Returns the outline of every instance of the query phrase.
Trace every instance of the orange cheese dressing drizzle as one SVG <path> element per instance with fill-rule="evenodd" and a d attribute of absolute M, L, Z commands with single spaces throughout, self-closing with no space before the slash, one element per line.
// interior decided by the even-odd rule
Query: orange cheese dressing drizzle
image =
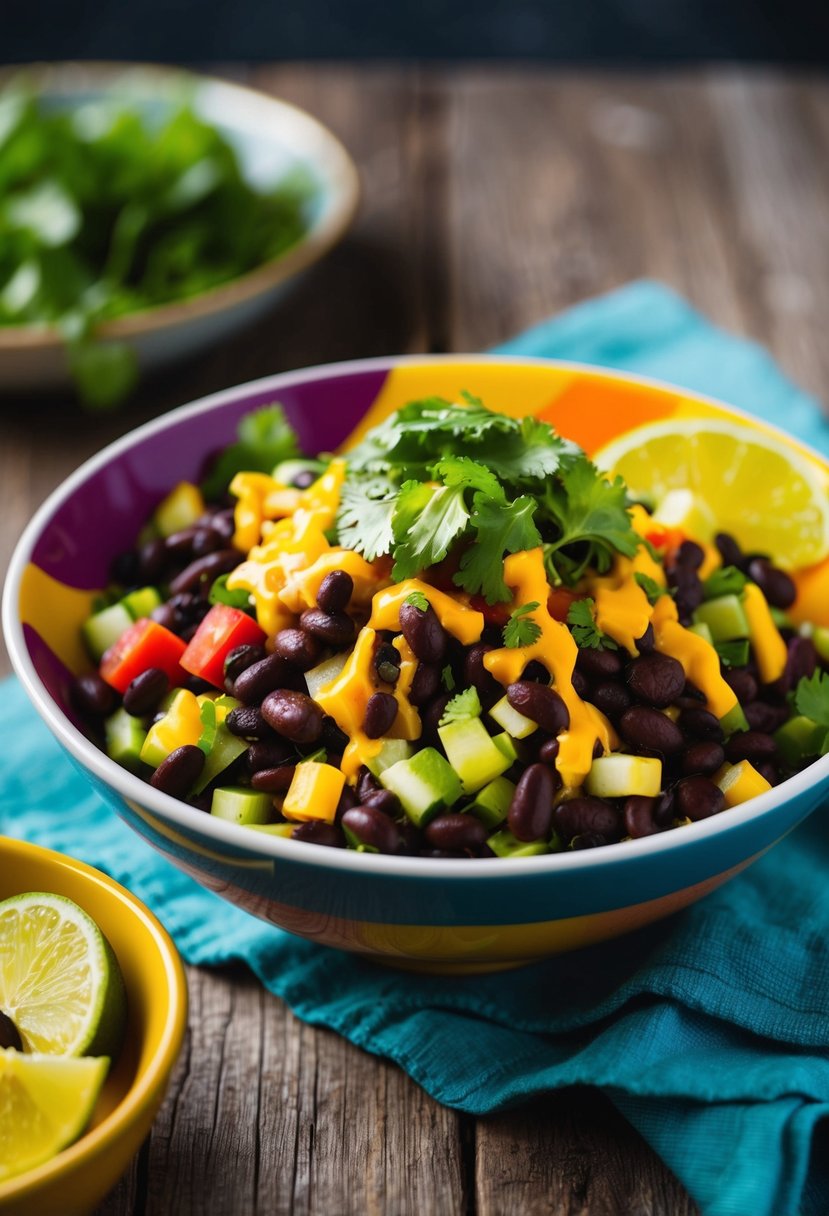
<path fill-rule="evenodd" d="M 721 675 L 719 657 L 715 649 L 703 638 L 691 632 L 679 624 L 676 605 L 669 596 L 663 596 L 656 602 L 651 620 L 654 629 L 655 649 L 679 661 L 687 678 L 705 695 L 707 707 L 716 717 L 722 718 L 738 704 L 736 695 Z"/>
<path fill-rule="evenodd" d="M 770 683 L 780 678 L 784 671 L 787 659 L 787 647 L 772 618 L 765 596 L 758 586 L 748 583 L 743 590 L 743 605 L 749 625 L 754 655 L 763 683 Z"/>
<path fill-rule="evenodd" d="M 398 632 L 400 628 L 400 609 L 410 595 L 417 592 L 428 600 L 443 627 L 464 645 L 471 645 L 480 639 L 485 623 L 482 613 L 471 608 L 454 596 L 449 595 L 414 577 L 380 591 L 374 596 L 369 624 L 373 629 Z"/>
<path fill-rule="evenodd" d="M 559 750 L 556 765 L 566 788 L 574 789 L 582 784 L 591 767 L 595 742 L 600 742 L 604 754 L 618 746 L 618 739 L 612 726 L 600 711 L 580 698 L 573 687 L 572 678 L 578 652 L 578 648 L 567 626 L 551 617 L 546 607 L 549 589 L 541 547 L 508 556 L 504 563 L 504 580 L 515 592 L 515 607 L 536 601 L 540 606 L 527 616 L 541 628 L 540 636 L 530 646 L 493 650 L 484 657 L 484 665 L 499 682 L 506 686 L 519 680 L 525 667 L 533 659 L 540 661 L 551 674 L 555 688 L 566 704 L 570 717 L 569 729 L 559 735 Z"/>

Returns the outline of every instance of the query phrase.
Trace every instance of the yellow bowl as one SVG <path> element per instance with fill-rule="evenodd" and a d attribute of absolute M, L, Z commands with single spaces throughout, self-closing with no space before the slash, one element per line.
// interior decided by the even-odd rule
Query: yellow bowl
<path fill-rule="evenodd" d="M 33 1216 L 77 1216 L 91 1211 L 118 1181 L 144 1140 L 163 1099 L 171 1073 L 181 1047 L 187 1020 L 187 985 L 181 960 L 171 939 L 153 915 L 123 887 L 84 863 L 21 841 L 0 837 L 0 900 L 29 891 L 51 891 L 73 900 L 96 921 L 115 951 L 124 976 L 128 1002 L 128 1023 L 125 1043 L 108 1076 L 92 1122 L 83 1137 L 48 1162 L 0 1185 L 0 1213 Z"/>

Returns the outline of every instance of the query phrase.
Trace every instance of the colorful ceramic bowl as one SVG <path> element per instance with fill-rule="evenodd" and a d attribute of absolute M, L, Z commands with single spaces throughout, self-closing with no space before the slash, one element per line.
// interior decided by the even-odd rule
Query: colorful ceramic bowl
<path fill-rule="evenodd" d="M 48 1162 L 0 1185 L 0 1214 L 35 1216 L 80 1216 L 93 1210 L 119 1179 L 142 1144 L 163 1099 L 172 1069 L 181 1048 L 187 1021 L 187 985 L 181 961 L 169 936 L 152 914 L 122 886 L 83 863 L 22 841 L 0 837 L 0 900 L 29 891 L 54 892 L 73 900 L 95 920 L 112 946 L 124 975 L 128 1004 L 128 1023 L 125 1044 L 107 1079 L 88 1131 L 75 1143 Z"/>
<path fill-rule="evenodd" d="M 283 403 L 307 452 L 335 448 L 407 401 L 433 393 L 455 399 L 463 388 L 481 396 L 490 408 L 545 417 L 591 452 L 631 427 L 663 417 L 722 417 L 726 407 L 666 385 L 578 366 L 495 356 L 382 359 L 311 369 L 274 377 L 214 395 L 144 426 L 86 463 L 42 506 L 18 545 L 6 586 L 3 623 L 12 660 L 40 714 L 100 792 L 140 835 L 208 888 L 266 920 L 312 939 L 403 965 L 439 970 L 482 969 L 510 965 L 613 937 L 683 908 L 741 870 L 813 810 L 829 790 L 829 756 L 755 801 L 680 830 L 590 850 L 511 860 L 450 861 L 357 854 L 263 835 L 213 818 L 170 798 L 114 764 L 82 735 L 71 715 L 67 693 L 71 675 L 89 666 L 78 635 L 96 589 L 104 586 L 111 558 L 133 544 L 137 530 L 163 495 L 181 478 L 198 479 L 206 457 L 234 439 L 237 422 L 246 411 L 276 399 Z M 829 563 L 816 578 L 829 585 Z"/>
<path fill-rule="evenodd" d="M 315 184 L 308 229 L 300 241 L 284 254 L 228 282 L 188 299 L 143 310 L 103 323 L 96 334 L 101 342 L 125 342 L 134 348 L 142 371 L 153 370 L 212 346 L 265 313 L 300 272 L 321 258 L 343 235 L 353 219 L 359 195 L 358 174 L 352 160 L 336 137 L 315 118 L 286 102 L 231 83 L 159 66 L 129 64 L 63 63 L 12 69 L 0 75 L 0 86 L 23 71 L 30 85 L 54 107 L 69 109 L 117 95 L 148 116 L 180 104 L 184 96 L 199 116 L 217 127 L 234 148 L 247 179 L 261 188 L 272 187 L 289 173 L 300 171 Z M 70 381 L 64 343 L 56 328 L 45 326 L 0 327 L 0 390 L 69 387 Z"/>

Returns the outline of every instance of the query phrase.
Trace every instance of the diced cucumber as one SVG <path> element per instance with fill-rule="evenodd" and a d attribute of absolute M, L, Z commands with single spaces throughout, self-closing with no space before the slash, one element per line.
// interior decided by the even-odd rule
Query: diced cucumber
<path fill-rule="evenodd" d="M 486 842 L 495 855 L 502 858 L 535 856 L 550 852 L 550 847 L 547 839 L 540 839 L 528 842 L 517 839 L 510 830 L 505 828 L 489 837 Z"/>
<path fill-rule="evenodd" d="M 519 757 L 518 749 L 512 737 L 505 731 L 492 737 L 492 741 L 507 758 L 511 766 Z"/>
<path fill-rule="evenodd" d="M 477 794 L 473 803 L 467 808 L 467 812 L 473 815 L 489 828 L 496 828 L 506 819 L 515 789 L 515 784 L 504 776 L 499 776 L 482 788 Z"/>
<path fill-rule="evenodd" d="M 153 610 L 161 605 L 162 601 L 160 594 L 156 588 L 151 586 L 147 586 L 132 591 L 123 597 L 120 602 L 127 609 L 133 620 L 138 620 L 149 616 Z"/>
<path fill-rule="evenodd" d="M 347 651 L 343 651 L 306 672 L 305 679 L 309 695 L 312 699 L 316 699 L 318 692 L 339 676 L 349 656 Z"/>
<path fill-rule="evenodd" d="M 218 787 L 213 794 L 210 813 L 220 819 L 245 826 L 267 824 L 273 819 L 274 811 L 272 796 L 239 786 Z"/>
<path fill-rule="evenodd" d="M 381 773 L 399 761 L 409 759 L 413 753 L 412 744 L 403 739 L 384 739 L 379 752 L 374 756 L 365 761 L 366 766 L 375 777 L 379 778 Z"/>
<path fill-rule="evenodd" d="M 287 838 L 291 837 L 297 824 L 285 823 L 249 823 L 244 826 L 264 834 Z"/>
<path fill-rule="evenodd" d="M 701 621 L 688 626 L 688 631 L 693 633 L 701 637 L 710 644 L 713 644 L 713 638 L 709 626 L 705 623 Z"/>
<path fill-rule="evenodd" d="M 585 787 L 589 795 L 604 798 L 619 798 L 634 795 L 654 797 L 660 793 L 662 780 L 662 761 L 656 758 L 616 753 L 595 759 L 585 781 Z"/>
<path fill-rule="evenodd" d="M 233 735 L 224 725 L 220 725 L 217 729 L 213 744 L 206 758 L 202 772 L 194 787 L 193 792 L 199 794 L 248 748 L 248 741 Z"/>
<path fill-rule="evenodd" d="M 136 773 L 141 766 L 141 751 L 146 735 L 139 719 L 129 715 L 125 709 L 120 708 L 104 722 L 106 750 L 109 757 L 121 765 Z"/>
<path fill-rule="evenodd" d="M 116 643 L 124 632 L 134 623 L 133 618 L 125 605 L 120 601 L 88 617 L 82 627 L 83 638 L 91 656 L 97 663 L 108 648 Z"/>
<path fill-rule="evenodd" d="M 729 737 L 735 733 L 749 730 L 749 725 L 742 708 L 738 702 L 731 710 L 720 719 L 720 725 L 726 737 Z"/>
<path fill-rule="evenodd" d="M 819 726 L 806 716 L 797 716 L 784 723 L 774 734 L 779 754 L 788 767 L 795 768 L 801 765 L 805 759 L 819 754 L 827 728 Z"/>
<path fill-rule="evenodd" d="M 537 724 L 512 707 L 505 695 L 489 711 L 490 717 L 510 736 L 515 739 L 522 739 L 527 737 L 538 729 Z"/>
<path fill-rule="evenodd" d="M 487 732 L 479 717 L 450 723 L 438 728 L 438 734 L 452 768 L 459 777 L 466 793 L 473 793 L 510 768 L 511 762 L 497 746 Z"/>
<path fill-rule="evenodd" d="M 319 460 L 300 458 L 282 460 L 273 468 L 272 477 L 283 485 L 291 486 L 295 478 L 301 474 L 311 472 L 316 480 L 325 470 L 325 464 Z"/>
<path fill-rule="evenodd" d="M 829 628 L 822 626 L 815 626 L 811 635 L 811 639 L 820 658 L 825 661 L 829 661 Z"/>
<path fill-rule="evenodd" d="M 205 511 L 205 504 L 200 491 L 196 485 L 188 482 L 181 482 L 168 494 L 155 510 L 152 518 L 160 536 L 167 537 L 194 524 Z"/>
<path fill-rule="evenodd" d="M 382 772 L 379 779 L 382 785 L 398 796 L 405 812 L 416 826 L 424 826 L 441 811 L 451 806 L 461 797 L 462 791 L 460 779 L 446 759 L 435 748 L 425 748 L 406 760 L 401 760 Z"/>
<path fill-rule="evenodd" d="M 694 614 L 694 622 L 707 624 L 714 642 L 745 638 L 749 637 L 749 622 L 739 597 L 735 595 L 725 595 L 705 602 L 698 607 Z"/>

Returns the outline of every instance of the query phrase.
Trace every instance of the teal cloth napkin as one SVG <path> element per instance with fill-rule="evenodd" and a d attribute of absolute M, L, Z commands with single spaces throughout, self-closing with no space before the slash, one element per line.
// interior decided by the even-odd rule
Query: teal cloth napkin
<path fill-rule="evenodd" d="M 684 1183 L 707 1216 L 824 1216 L 829 1210 L 829 1155 L 817 1125 L 829 1114 L 829 826 L 822 811 L 740 877 L 683 914 L 617 942 L 510 973 L 463 979 L 431 978 L 395 972 L 282 933 L 230 907 L 159 858 L 109 811 L 64 757 L 14 681 L 5 683 L 0 703 L 0 830 L 83 858 L 127 885 L 160 916 L 188 962 L 207 966 L 241 960 L 302 1019 L 333 1028 L 370 1052 L 392 1058 L 440 1102 L 477 1114 L 507 1107 L 559 1086 L 600 1085 Z M 714 328 L 674 294 L 656 283 L 640 282 L 575 308 L 500 347 L 508 353 L 561 357 L 654 375 L 726 399 L 829 451 L 829 429 L 815 403 L 786 380 L 763 349 Z"/>

